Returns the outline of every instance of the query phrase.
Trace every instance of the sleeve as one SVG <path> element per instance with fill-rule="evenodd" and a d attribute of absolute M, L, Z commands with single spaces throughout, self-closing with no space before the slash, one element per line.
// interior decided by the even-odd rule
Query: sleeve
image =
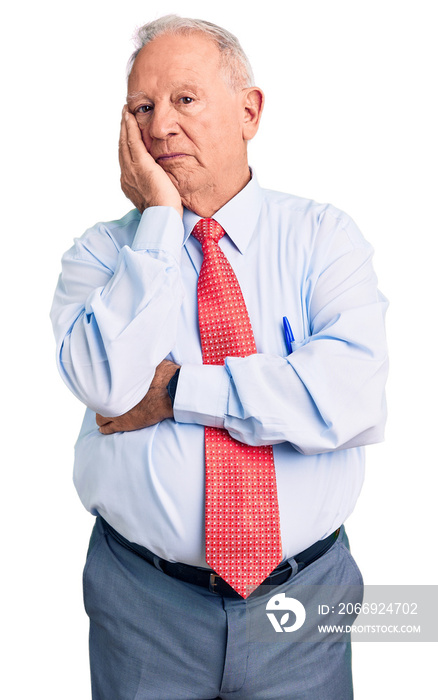
<path fill-rule="evenodd" d="M 60 372 L 67 385 L 75 395 L 93 411 L 109 417 L 123 414 L 138 403 L 146 393 L 153 378 L 156 366 L 168 355 L 175 342 L 177 324 L 182 298 L 182 286 L 180 276 L 180 259 L 184 233 L 182 220 L 172 207 L 153 207 L 144 211 L 134 235 L 129 238 L 121 225 L 115 231 L 115 223 L 98 225 L 76 240 L 74 247 L 63 256 L 61 273 L 52 305 L 51 316 L 57 344 L 57 359 Z M 121 245 L 120 241 L 127 240 L 129 244 Z"/>
<path fill-rule="evenodd" d="M 382 441 L 386 416 L 385 387 L 388 365 L 384 323 L 387 302 L 377 289 L 377 281 L 372 265 L 372 248 L 363 238 L 353 222 L 345 216 L 334 225 L 327 220 L 321 224 L 308 267 L 301 302 L 309 332 L 307 336 L 293 344 L 293 352 L 287 357 L 262 353 L 242 358 L 227 357 L 225 367 L 207 367 L 196 365 L 184 365 L 180 373 L 174 408 L 175 420 L 226 428 L 234 438 L 247 444 L 258 445 L 289 442 L 302 454 L 315 454 Z"/>

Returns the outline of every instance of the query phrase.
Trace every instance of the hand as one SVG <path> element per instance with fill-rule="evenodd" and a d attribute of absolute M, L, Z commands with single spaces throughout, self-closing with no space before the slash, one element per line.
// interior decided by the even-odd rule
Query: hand
<path fill-rule="evenodd" d="M 106 418 L 97 413 L 96 421 L 102 434 L 109 435 L 117 432 L 132 431 L 151 426 L 167 418 L 173 417 L 173 410 L 170 398 L 167 391 L 167 385 L 179 366 L 169 360 L 165 360 L 160 363 L 156 369 L 154 377 L 147 393 L 143 399 L 135 406 L 131 410 L 120 416 L 112 418 Z"/>
<path fill-rule="evenodd" d="M 155 161 L 148 152 L 142 140 L 141 133 L 134 116 L 129 111 L 126 104 L 123 109 L 119 145 L 119 159 L 121 170 L 121 187 L 124 193 L 128 197 L 141 213 L 147 208 L 153 206 L 173 206 L 182 217 L 183 209 L 180 195 L 167 174 Z"/>

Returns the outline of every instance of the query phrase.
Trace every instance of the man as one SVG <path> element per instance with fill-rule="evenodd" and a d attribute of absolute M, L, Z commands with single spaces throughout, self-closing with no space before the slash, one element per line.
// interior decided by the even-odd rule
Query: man
<path fill-rule="evenodd" d="M 294 644 L 294 635 L 258 637 L 258 624 L 276 601 L 292 599 L 298 586 L 362 587 L 362 578 L 350 553 L 342 524 L 353 508 L 363 480 L 363 445 L 382 440 L 385 412 L 384 389 L 387 367 L 383 319 L 387 301 L 378 293 L 371 263 L 372 251 L 348 216 L 331 206 L 261 189 L 247 162 L 247 144 L 257 132 L 264 101 L 237 40 L 224 30 L 204 22 L 167 16 L 140 29 L 129 76 L 127 102 L 122 115 L 120 155 L 122 189 L 136 208 L 119 221 L 93 226 L 65 255 L 52 311 L 61 376 L 88 408 L 76 448 L 75 483 L 84 505 L 97 516 L 84 573 L 85 606 L 90 619 L 90 651 L 93 697 L 100 700 L 214 698 L 345 700 L 352 697 L 349 642 Z"/>

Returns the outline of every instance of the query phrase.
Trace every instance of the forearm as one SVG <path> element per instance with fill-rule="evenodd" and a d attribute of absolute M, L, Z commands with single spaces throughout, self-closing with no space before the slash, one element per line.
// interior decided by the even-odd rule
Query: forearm
<path fill-rule="evenodd" d="M 165 360 L 158 365 L 152 382 L 147 393 L 139 403 L 123 415 L 111 418 L 97 414 L 96 421 L 102 434 L 111 434 L 117 432 L 125 432 L 149 427 L 173 416 L 172 402 L 167 387 L 172 377 L 179 367 L 171 361 Z"/>
<path fill-rule="evenodd" d="M 371 262 L 371 249 L 367 246 L 353 247 L 347 242 L 331 263 L 326 249 L 321 254 L 321 272 L 307 288 L 308 293 L 303 304 L 302 334 L 294 345 L 294 352 L 285 357 L 265 352 L 244 358 L 226 358 L 225 367 L 205 367 L 201 365 L 182 365 L 174 407 L 175 419 L 180 422 L 190 422 L 226 428 L 233 437 L 247 444 L 270 444 L 288 442 L 305 455 L 381 441 L 386 414 L 384 389 L 387 372 L 387 356 L 384 326 L 384 318 L 387 302 L 378 292 Z"/>
<path fill-rule="evenodd" d="M 157 366 L 168 354 L 174 345 L 177 323 L 182 297 L 179 262 L 183 233 L 181 220 L 173 209 L 161 207 L 148 210 L 143 216 L 131 244 L 117 249 L 118 244 L 111 230 L 94 230 L 76 243 L 75 248 L 64 257 L 63 269 L 57 289 L 52 310 L 52 318 L 58 345 L 58 363 L 64 380 L 77 397 L 93 410 L 106 416 L 113 416 L 125 413 L 144 397 L 153 378 Z"/>
<path fill-rule="evenodd" d="M 226 367 L 221 368 L 222 375 L 204 377 L 205 366 L 184 365 L 180 373 L 174 411 L 176 422 L 191 422 L 225 429 L 236 439 L 250 445 L 276 444 L 287 441 L 304 454 L 315 454 L 342 448 L 378 442 L 382 439 L 386 414 L 384 396 L 387 363 L 385 358 L 377 359 L 369 364 L 369 376 L 362 375 L 363 381 L 349 386 L 339 385 L 336 393 L 330 396 L 330 387 L 321 380 L 316 391 L 304 383 L 301 363 L 306 366 L 306 356 L 298 350 L 293 359 L 263 355 L 253 355 L 247 358 L 228 358 Z M 192 398 L 202 392 L 204 401 L 195 404 Z"/>

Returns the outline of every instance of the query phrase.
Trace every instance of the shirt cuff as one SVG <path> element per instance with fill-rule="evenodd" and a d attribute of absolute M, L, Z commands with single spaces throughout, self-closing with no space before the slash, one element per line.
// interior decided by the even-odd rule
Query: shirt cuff
<path fill-rule="evenodd" d="M 177 211 L 173 207 L 157 206 L 146 208 L 141 217 L 131 248 L 135 251 L 148 250 L 157 250 L 170 252 L 178 262 L 180 259 L 184 236 L 184 228 L 182 220 Z"/>
<path fill-rule="evenodd" d="M 183 364 L 180 371 L 173 410 L 175 422 L 193 423 L 211 427 L 224 428 L 224 418 L 227 410 L 228 398 L 230 386 L 230 378 L 224 366 Z"/>

